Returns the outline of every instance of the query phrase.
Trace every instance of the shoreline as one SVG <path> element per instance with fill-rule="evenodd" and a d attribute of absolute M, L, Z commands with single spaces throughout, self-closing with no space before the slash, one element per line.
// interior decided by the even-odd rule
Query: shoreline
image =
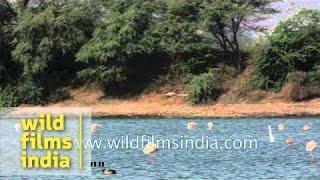
<path fill-rule="evenodd" d="M 204 115 L 205 114 L 201 115 L 200 116 L 198 112 L 197 115 L 192 115 L 192 111 L 187 114 L 183 114 L 175 113 L 177 114 L 165 113 L 141 113 L 137 112 L 123 113 L 101 112 L 101 111 L 97 112 L 96 113 L 94 108 L 93 107 L 92 114 L 92 118 L 105 119 L 103 118 L 114 119 L 119 119 L 123 118 L 130 119 L 151 119 L 149 118 L 158 119 L 199 119 L 203 120 L 208 119 L 259 119 L 270 118 L 268 119 L 285 118 L 291 119 L 298 118 L 319 118 L 320 120 L 320 112 L 319 113 L 309 112 L 293 112 L 280 114 L 276 113 L 271 113 L 265 112 L 260 114 L 250 113 L 249 112 L 244 114 L 237 112 L 233 112 L 236 114 L 232 115 L 223 114 L 215 115 Z M 319 106 L 319 111 L 320 111 L 320 107 Z"/>
<path fill-rule="evenodd" d="M 196 106 L 187 104 L 182 105 L 174 104 L 167 105 L 152 103 L 143 103 L 133 101 L 135 102 L 119 102 L 111 104 L 100 104 L 91 106 L 92 108 L 92 116 L 100 118 L 166 118 L 170 119 L 174 118 L 193 119 L 231 119 L 254 118 L 284 118 L 307 117 L 320 117 L 320 102 L 286 103 L 272 103 L 250 104 L 227 104 L 205 105 L 200 105 Z"/>
<path fill-rule="evenodd" d="M 315 117 L 320 117 L 320 98 L 302 102 L 286 102 L 282 99 L 274 99 L 262 101 L 259 103 L 239 103 L 229 104 L 221 103 L 201 105 L 193 105 L 189 103 L 185 97 L 167 97 L 162 93 L 155 93 L 142 95 L 136 98 L 122 99 L 107 99 L 102 97 L 104 97 L 102 92 L 95 90 L 80 89 L 71 91 L 71 98 L 64 101 L 46 106 L 47 107 L 92 107 L 92 117 L 103 118 L 165 118 L 202 119 L 229 119 L 252 118 L 266 118 Z"/>
<path fill-rule="evenodd" d="M 116 115 L 118 116 L 112 115 L 93 115 L 92 118 L 99 119 L 99 120 L 104 119 L 134 119 L 169 119 L 167 120 L 176 119 L 184 119 L 189 120 L 193 119 L 200 120 L 212 119 L 217 120 L 236 119 L 240 119 L 238 120 L 245 119 L 270 119 L 285 118 L 291 120 L 289 119 L 302 118 L 319 118 L 320 121 L 320 114 L 318 115 L 300 115 L 280 116 L 237 116 L 221 117 L 213 116 L 207 117 L 201 116 L 197 117 L 183 116 L 164 116 L 140 115 L 133 116 L 123 115 Z"/>

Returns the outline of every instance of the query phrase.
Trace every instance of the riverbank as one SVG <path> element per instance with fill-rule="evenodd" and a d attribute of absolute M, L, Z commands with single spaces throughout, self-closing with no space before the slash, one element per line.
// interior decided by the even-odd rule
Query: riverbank
<path fill-rule="evenodd" d="M 177 117 L 190 118 L 233 118 L 256 117 L 284 117 L 293 116 L 297 117 L 308 116 L 320 116 L 320 99 L 315 99 L 308 101 L 296 103 L 276 101 L 268 102 L 270 101 L 253 104 L 246 103 L 228 104 L 219 103 L 210 105 L 193 105 L 187 102 L 186 98 L 178 96 L 168 97 L 161 93 L 157 94 L 149 94 L 140 96 L 135 98 L 125 99 L 116 99 L 104 98 L 101 92 L 93 90 L 87 90 L 82 89 L 78 90 L 72 90 L 70 99 L 54 104 L 49 105 L 49 107 L 75 107 L 84 106 L 92 108 L 92 115 L 96 117 L 158 117 L 173 118 Z"/>

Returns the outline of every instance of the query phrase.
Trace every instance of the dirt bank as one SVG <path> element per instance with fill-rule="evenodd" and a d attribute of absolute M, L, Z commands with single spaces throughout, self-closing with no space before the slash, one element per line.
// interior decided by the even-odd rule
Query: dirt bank
<path fill-rule="evenodd" d="M 187 102 L 185 98 L 176 96 L 172 97 L 167 97 L 163 94 L 152 94 L 144 95 L 134 99 L 113 99 L 103 98 L 101 92 L 94 90 L 88 90 L 81 89 L 77 90 L 72 90 L 71 93 L 72 98 L 68 100 L 55 104 L 51 104 L 50 106 L 66 106 L 70 107 L 87 106 L 92 106 L 93 116 L 102 116 L 106 117 L 111 116 L 126 116 L 130 117 L 141 116 L 177 117 L 187 117 L 191 118 L 202 117 L 214 117 L 218 118 L 235 117 L 259 117 L 298 116 L 320 116 L 320 99 L 315 99 L 310 101 L 298 103 L 281 102 L 277 101 L 273 102 L 266 102 L 254 104 L 248 104 L 244 103 L 236 104 L 225 104 L 203 105 L 192 105 Z"/>

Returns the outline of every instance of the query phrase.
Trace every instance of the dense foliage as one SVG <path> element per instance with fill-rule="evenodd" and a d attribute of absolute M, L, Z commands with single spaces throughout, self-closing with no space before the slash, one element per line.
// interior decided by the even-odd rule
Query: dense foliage
<path fill-rule="evenodd" d="M 22 78 L 26 80 L 34 81 L 43 86 L 48 76 L 53 71 L 59 71 L 59 68 L 66 68 L 77 51 L 91 36 L 93 22 L 93 18 L 90 13 L 90 10 L 84 7 L 75 7 L 71 5 L 62 6 L 49 4 L 44 10 L 37 13 L 26 10 L 17 16 L 17 24 L 14 29 L 14 39 L 12 42 L 14 49 L 12 52 L 12 59 L 22 65 Z"/>
<path fill-rule="evenodd" d="M 65 89 L 73 85 L 83 85 L 83 83 L 98 83 L 106 93 L 115 92 L 141 92 L 158 79 L 165 79 L 168 84 L 183 78 L 192 102 L 199 103 L 214 101 L 230 87 L 231 80 L 237 77 L 247 66 L 250 53 L 246 47 L 252 41 L 251 33 L 262 28 L 255 23 L 270 14 L 277 12 L 270 6 L 275 0 L 159 0 L 132 0 L 128 1 L 118 0 L 60 1 L 38 1 L 20 0 L 10 4 L 5 0 L 0 0 L 0 106 L 14 106 L 25 103 L 36 104 L 43 104 L 62 100 L 70 96 Z M 255 71 L 256 86 L 266 90 L 280 90 L 287 81 L 299 87 L 308 87 L 297 93 L 298 100 L 306 99 L 310 95 L 309 90 L 315 91 L 320 83 L 319 45 L 320 39 L 319 10 L 304 10 L 287 21 L 280 23 L 259 53 L 253 56 L 255 60 L 253 64 Z M 301 79 L 298 84 L 295 79 Z M 298 76 L 302 78 L 292 78 Z"/>
<path fill-rule="evenodd" d="M 216 100 L 219 96 L 221 92 L 221 88 L 220 90 L 216 85 L 217 83 L 217 79 L 212 72 L 207 72 L 209 73 L 204 73 L 194 77 L 190 82 L 187 88 L 189 96 L 190 101 L 195 104 L 202 103 L 212 102 Z"/>
<path fill-rule="evenodd" d="M 11 50 L 10 43 L 12 35 L 11 33 L 12 31 L 12 25 L 9 23 L 12 21 L 13 15 L 14 15 L 13 10 L 6 1 L 0 1 L 0 82 L 4 82 L 9 79 L 8 75 L 10 60 L 10 52 Z"/>
<path fill-rule="evenodd" d="M 52 100 L 50 95 L 61 91 L 58 87 L 66 80 L 67 76 L 72 77 L 72 73 L 75 73 L 77 69 L 74 62 L 74 58 L 75 54 L 78 50 L 91 36 L 93 29 L 94 16 L 88 7 L 84 6 L 74 6 L 74 4 L 61 5 L 59 4 L 50 3 L 43 6 L 36 11 L 32 9 L 23 9 L 16 17 L 12 32 L 13 37 L 10 43 L 12 62 L 17 64 L 20 68 L 10 83 L 16 87 L 16 98 L 18 103 L 23 103 L 42 104 Z"/>
<path fill-rule="evenodd" d="M 320 73 L 319 69 L 320 63 L 320 10 L 303 10 L 303 11 L 284 22 L 281 22 L 276 28 L 272 34 L 268 42 L 265 46 L 263 51 L 256 61 L 255 63 L 259 79 L 262 88 L 267 90 L 271 89 L 276 90 L 280 90 L 285 83 L 289 80 L 291 75 L 296 75 L 291 80 L 300 79 L 298 74 L 304 74 L 306 80 L 307 79 L 308 84 L 319 85 L 319 81 Z"/>
<path fill-rule="evenodd" d="M 5 88 L 0 88 L 0 107 L 13 107 L 17 105 L 18 105 L 16 101 L 14 90 L 14 88 L 10 86 L 6 86 Z"/>
<path fill-rule="evenodd" d="M 127 66 L 130 61 L 133 61 L 136 56 L 152 53 L 154 51 L 156 44 L 155 38 L 151 36 L 151 27 L 155 25 L 156 20 L 153 16 L 156 10 L 155 5 L 148 1 L 139 1 L 136 3 L 121 3 L 112 5 L 109 10 L 103 13 L 101 19 L 98 20 L 97 25 L 94 31 L 92 39 L 81 48 L 77 55 L 77 60 L 86 64 L 87 67 L 79 73 L 81 77 L 99 81 L 104 87 L 114 82 L 120 82 L 125 80 L 127 76 Z"/>
<path fill-rule="evenodd" d="M 228 66 L 223 64 L 219 64 L 216 68 L 211 68 L 208 72 L 197 75 L 194 75 L 190 81 L 189 82 L 186 89 L 188 93 L 189 97 L 188 95 L 190 101 L 195 104 L 204 103 L 211 103 L 217 101 L 221 94 L 225 93 L 229 90 L 232 85 L 233 81 L 237 76 L 237 72 L 236 68 Z"/>
<path fill-rule="evenodd" d="M 262 28 L 255 23 L 252 22 L 258 21 L 258 19 L 262 18 L 266 15 L 278 12 L 270 6 L 267 5 L 278 0 L 251 0 L 247 1 L 239 0 L 216 0 L 214 1 L 206 1 L 202 4 L 204 8 L 202 12 L 203 20 L 204 27 L 208 34 L 213 37 L 214 45 L 218 47 L 223 51 L 225 55 L 231 56 L 232 62 L 237 68 L 240 71 L 245 66 L 244 54 L 241 49 L 241 44 L 245 43 L 246 39 L 245 34 L 249 31 L 256 31 Z"/>

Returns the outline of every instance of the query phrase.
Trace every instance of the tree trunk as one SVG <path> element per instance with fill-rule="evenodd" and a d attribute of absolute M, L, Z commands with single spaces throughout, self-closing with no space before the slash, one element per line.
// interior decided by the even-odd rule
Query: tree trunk
<path fill-rule="evenodd" d="M 234 36 L 233 38 L 235 47 L 234 49 L 234 53 L 233 51 L 235 58 L 237 71 L 240 72 L 242 69 L 242 59 L 239 45 L 237 33 L 238 33 L 238 29 L 236 28 L 234 31 L 233 36 Z"/>
<path fill-rule="evenodd" d="M 240 72 L 242 69 L 242 60 L 241 53 L 238 45 L 236 48 L 236 51 L 234 52 L 236 64 L 237 71 Z"/>

